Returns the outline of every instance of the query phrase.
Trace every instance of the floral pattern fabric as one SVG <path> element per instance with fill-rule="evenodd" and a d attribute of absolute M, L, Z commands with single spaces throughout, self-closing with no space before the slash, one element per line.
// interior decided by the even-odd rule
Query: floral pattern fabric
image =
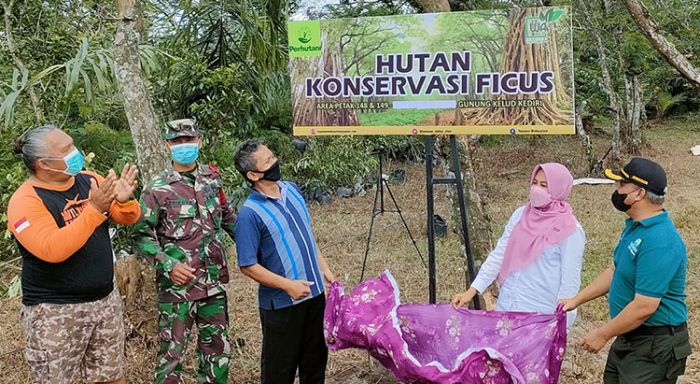
<path fill-rule="evenodd" d="M 324 320 L 324 330 L 328 346 L 332 350 L 351 348 L 365 349 L 404 383 L 478 383 L 557 384 L 566 345 L 566 314 L 559 310 L 554 314 L 484 311 L 453 308 L 450 304 L 400 304 L 398 286 L 389 272 L 384 272 L 379 278 L 367 280 L 355 287 L 350 295 L 346 295 L 342 283 L 336 282 L 329 289 Z"/>

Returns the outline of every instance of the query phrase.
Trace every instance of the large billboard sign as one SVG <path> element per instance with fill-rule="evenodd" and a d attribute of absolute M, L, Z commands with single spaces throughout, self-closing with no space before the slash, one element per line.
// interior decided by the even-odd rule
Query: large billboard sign
<path fill-rule="evenodd" d="M 571 17 L 569 8 L 545 7 L 498 10 L 289 22 L 289 49 L 295 135 L 410 135 L 467 134 L 574 134 L 572 40 Z"/>

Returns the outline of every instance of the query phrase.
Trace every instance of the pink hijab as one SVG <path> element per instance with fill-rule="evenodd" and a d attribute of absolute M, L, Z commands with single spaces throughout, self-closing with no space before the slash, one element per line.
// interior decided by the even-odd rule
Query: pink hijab
<path fill-rule="evenodd" d="M 557 163 L 544 163 L 536 166 L 533 170 L 530 181 L 531 186 L 537 172 L 541 169 L 545 175 L 547 183 L 547 189 L 552 199 L 551 203 L 541 208 L 535 208 L 529 201 L 522 212 L 522 216 L 511 232 L 498 278 L 499 283 L 502 284 L 510 274 L 523 269 L 536 260 L 548 246 L 552 246 L 562 241 L 575 231 L 577 223 L 571 207 L 566 200 L 571 192 L 573 185 L 573 177 L 564 165 Z"/>

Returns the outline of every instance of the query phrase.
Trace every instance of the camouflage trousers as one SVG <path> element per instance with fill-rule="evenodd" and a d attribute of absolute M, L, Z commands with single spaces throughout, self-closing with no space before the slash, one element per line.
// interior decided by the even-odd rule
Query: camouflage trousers
<path fill-rule="evenodd" d="M 104 382 L 117 380 L 123 376 L 124 334 L 121 297 L 116 286 L 111 293 L 104 298 L 92 302 L 69 304 L 43 303 L 31 306 L 23 306 L 21 319 L 27 338 L 25 355 L 35 382 L 40 383 L 71 383 L 81 379 L 87 382 Z"/>
<path fill-rule="evenodd" d="M 197 382 L 202 383 L 227 383 L 228 379 L 230 354 L 230 345 L 228 339 L 228 318 L 227 297 L 225 292 L 199 300 L 183 302 L 168 303 L 158 302 L 159 312 L 158 327 L 160 343 L 155 373 L 155 382 L 168 384 L 181 382 L 180 377 L 183 365 L 183 361 L 191 330 L 193 325 L 197 324 L 198 334 L 197 353 L 198 367 Z"/>

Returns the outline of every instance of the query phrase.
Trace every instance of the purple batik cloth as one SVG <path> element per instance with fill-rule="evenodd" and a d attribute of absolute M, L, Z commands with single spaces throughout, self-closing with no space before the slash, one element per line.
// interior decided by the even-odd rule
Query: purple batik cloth
<path fill-rule="evenodd" d="M 355 287 L 350 295 L 345 295 L 342 283 L 333 283 L 328 294 L 324 322 L 324 330 L 329 348 L 335 350 L 350 348 L 364 348 L 404 383 L 517 383 L 557 383 L 566 345 L 566 315 L 560 310 L 553 314 L 483 311 L 453 308 L 450 304 L 427 305 L 421 304 L 400 304 L 398 286 L 388 270 L 378 278 L 365 281 Z"/>

